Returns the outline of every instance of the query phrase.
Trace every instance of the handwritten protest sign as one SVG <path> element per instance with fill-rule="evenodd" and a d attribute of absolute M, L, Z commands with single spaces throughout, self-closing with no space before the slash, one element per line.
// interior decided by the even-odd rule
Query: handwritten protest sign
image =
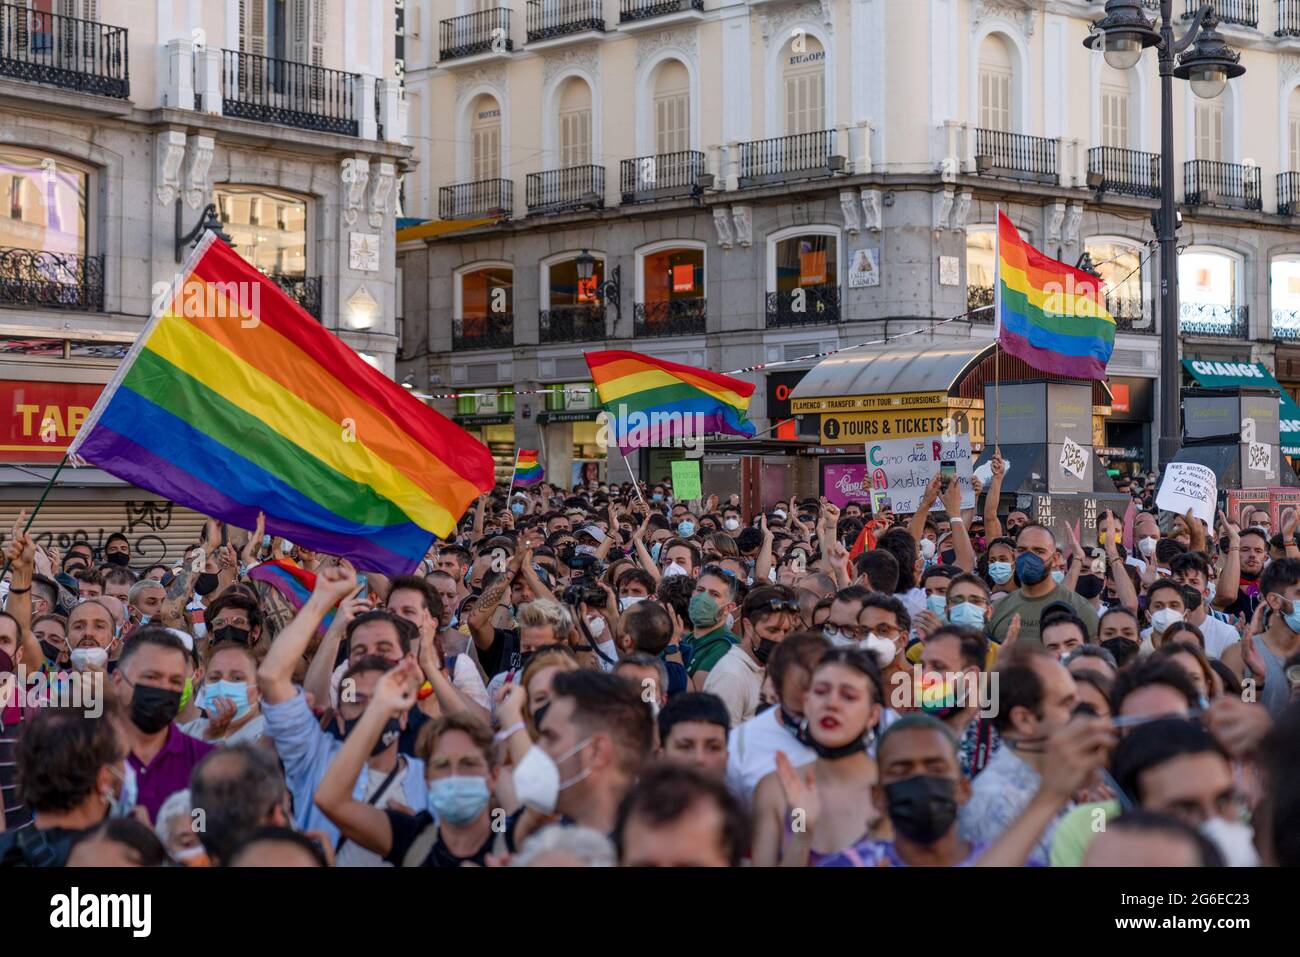
<path fill-rule="evenodd" d="M 1157 508 L 1185 515 L 1190 508 L 1194 516 L 1203 520 L 1212 527 L 1214 521 L 1217 490 L 1217 478 L 1213 470 L 1201 464 L 1174 461 L 1166 466 L 1163 479 L 1156 498 Z"/>
<path fill-rule="evenodd" d="M 920 439 L 894 439 L 865 444 L 865 454 L 870 488 L 874 491 L 886 490 L 892 501 L 892 511 L 897 514 L 916 512 L 926 487 L 943 463 L 954 463 L 957 480 L 962 490 L 962 508 L 974 508 L 975 500 L 972 484 L 972 459 L 969 436 L 962 435 L 951 439 L 928 438 Z M 942 509 L 942 502 L 936 502 L 932 509 Z"/>
<path fill-rule="evenodd" d="M 698 459 L 688 459 L 671 462 L 673 491 L 675 500 L 682 502 L 702 498 L 700 463 Z"/>
<path fill-rule="evenodd" d="M 1084 448 L 1073 441 L 1067 436 L 1064 440 L 1059 464 L 1064 472 L 1078 479 L 1083 479 L 1087 469 L 1087 452 Z"/>

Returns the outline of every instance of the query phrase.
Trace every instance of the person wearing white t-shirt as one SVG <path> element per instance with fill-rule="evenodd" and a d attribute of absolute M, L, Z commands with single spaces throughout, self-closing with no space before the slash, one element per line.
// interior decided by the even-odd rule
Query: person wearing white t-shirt
<path fill-rule="evenodd" d="M 1213 588 L 1215 583 L 1210 577 L 1210 567 L 1204 557 L 1196 553 L 1188 552 L 1174 557 L 1170 562 L 1172 578 L 1199 595 L 1201 600 L 1195 608 L 1189 607 L 1185 614 L 1186 621 L 1197 626 L 1204 637 L 1206 656 L 1213 660 L 1219 659 L 1225 649 L 1240 640 L 1240 635 L 1234 626 L 1215 617 L 1212 613 Z"/>
<path fill-rule="evenodd" d="M 777 647 L 796 627 L 799 621 L 799 604 L 795 592 L 787 586 L 769 585 L 753 589 L 741 607 L 741 642 L 729 649 L 708 674 L 702 690 L 717 695 L 726 705 L 732 728 L 754 717 L 760 704 L 766 664 Z"/>

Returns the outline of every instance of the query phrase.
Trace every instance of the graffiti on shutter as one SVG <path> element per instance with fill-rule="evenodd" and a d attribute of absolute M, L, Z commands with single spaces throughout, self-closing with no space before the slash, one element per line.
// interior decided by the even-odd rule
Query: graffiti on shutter
<path fill-rule="evenodd" d="M 148 498 L 141 491 L 139 499 L 83 501 L 47 501 L 36 516 L 31 531 L 34 541 L 43 548 L 57 547 L 64 556 L 73 542 L 89 542 L 99 558 L 109 536 L 117 531 L 126 535 L 132 549 L 132 565 L 138 572 L 153 564 L 173 565 L 181 560 L 185 547 L 199 542 L 205 518 L 201 514 L 168 501 Z M 29 508 L 30 502 L 0 502 L 0 546 L 10 538 L 12 526 L 20 509 Z"/>

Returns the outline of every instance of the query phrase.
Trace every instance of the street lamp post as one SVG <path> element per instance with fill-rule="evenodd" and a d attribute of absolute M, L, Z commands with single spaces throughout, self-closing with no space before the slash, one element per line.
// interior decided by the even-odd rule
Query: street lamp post
<path fill-rule="evenodd" d="M 1141 0 L 1106 0 L 1105 17 L 1093 24 L 1093 31 L 1083 43 L 1087 48 L 1103 54 L 1108 64 L 1123 71 L 1139 64 L 1143 49 L 1156 47 L 1161 85 L 1161 206 L 1152 218 L 1160 250 L 1160 295 L 1161 307 L 1160 378 L 1161 385 L 1159 463 L 1162 468 L 1178 453 L 1181 441 L 1177 244 L 1178 214 L 1175 195 L 1173 100 L 1173 78 L 1186 79 L 1195 95 L 1208 100 L 1221 94 L 1228 80 L 1244 74 L 1239 58 L 1217 31 L 1217 19 L 1209 3 L 1198 9 L 1182 39 L 1176 39 L 1173 24 L 1173 0 L 1161 0 L 1159 28 L 1146 17 Z"/>

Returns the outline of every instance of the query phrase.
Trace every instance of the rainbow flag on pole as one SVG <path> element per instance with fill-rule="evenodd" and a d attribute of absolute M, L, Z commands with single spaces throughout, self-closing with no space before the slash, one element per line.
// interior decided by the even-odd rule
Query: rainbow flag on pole
<path fill-rule="evenodd" d="M 281 594 L 296 611 L 301 609 L 314 590 L 316 579 L 315 573 L 305 570 L 286 560 L 274 560 L 259 563 L 248 570 L 249 580 L 264 582 Z M 333 621 L 336 609 L 330 609 L 317 629 L 320 634 L 324 635 Z"/>
<path fill-rule="evenodd" d="M 545 473 L 538 460 L 538 450 L 532 450 L 518 449 L 516 458 L 513 485 L 518 486 L 527 486 L 539 483 L 543 480 Z"/>
<path fill-rule="evenodd" d="M 1048 257 L 1023 240 L 1011 220 L 999 210 L 997 241 L 998 276 L 995 286 L 998 340 L 1002 348 L 1040 371 L 1074 378 L 1104 379 L 1114 345 L 1116 322 L 1106 308 L 1101 279 Z"/>
<path fill-rule="evenodd" d="M 435 535 L 448 536 L 471 501 L 494 486 L 494 463 L 488 449 L 375 369 L 212 233 L 199 242 L 168 297 L 157 303 L 153 314 L 68 450 L 127 481 L 192 509 L 244 528 L 254 528 L 259 510 L 266 513 L 266 531 L 388 575 L 412 572 L 424 557 Z"/>
<path fill-rule="evenodd" d="M 638 447 L 667 445 L 672 438 L 693 434 L 724 433 L 751 437 L 756 433 L 753 424 L 747 420 L 747 410 L 755 385 L 721 374 L 628 351 L 612 350 L 584 353 L 601 403 L 609 417 L 615 443 L 624 455 Z"/>

